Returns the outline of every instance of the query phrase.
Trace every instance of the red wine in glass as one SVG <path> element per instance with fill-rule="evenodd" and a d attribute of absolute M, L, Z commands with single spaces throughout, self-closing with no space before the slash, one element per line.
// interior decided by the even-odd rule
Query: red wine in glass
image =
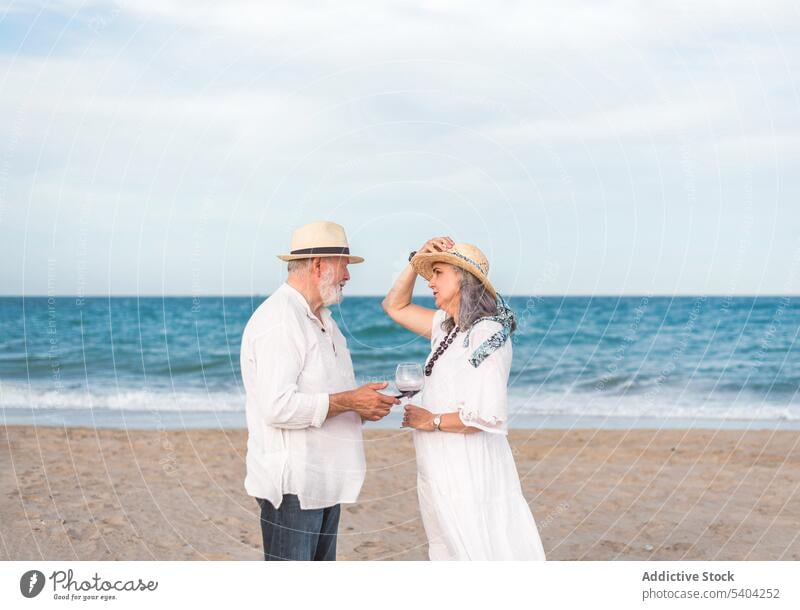
<path fill-rule="evenodd" d="M 424 378 L 421 365 L 417 363 L 402 363 L 397 366 L 396 373 L 395 382 L 397 389 L 400 393 L 397 398 L 409 398 L 415 395 L 422 390 Z"/>

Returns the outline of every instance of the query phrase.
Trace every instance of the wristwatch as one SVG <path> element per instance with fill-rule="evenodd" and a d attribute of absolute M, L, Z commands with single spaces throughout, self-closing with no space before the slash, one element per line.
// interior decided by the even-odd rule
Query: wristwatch
<path fill-rule="evenodd" d="M 441 422 L 441 415 L 436 415 L 433 419 L 434 429 L 435 431 L 439 431 L 441 430 L 440 426 Z"/>
<path fill-rule="evenodd" d="M 410 262 L 412 258 L 416 255 L 417 251 L 411 251 L 408 257 L 408 262 Z"/>

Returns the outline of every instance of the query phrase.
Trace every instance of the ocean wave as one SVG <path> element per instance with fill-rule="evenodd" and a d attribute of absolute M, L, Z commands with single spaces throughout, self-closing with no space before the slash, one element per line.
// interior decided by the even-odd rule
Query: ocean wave
<path fill-rule="evenodd" d="M 510 391 L 508 407 L 510 416 L 574 416 L 642 418 L 784 421 L 800 421 L 800 403 L 709 399 L 700 395 L 662 395 L 646 398 L 639 396 L 611 396 L 599 394 L 553 393 L 540 393 L 533 389 Z M 108 411 L 205 413 L 222 412 L 230 413 L 245 412 L 245 395 L 239 391 L 221 391 L 149 389 L 91 390 L 48 390 L 25 385 L 1 383 L 0 388 L 0 408 L 43 410 L 85 411 L 100 410 Z"/>
<path fill-rule="evenodd" d="M 526 396 L 519 393 L 509 395 L 509 415 L 542 415 L 605 417 L 685 419 L 783 421 L 800 421 L 800 403 L 790 403 L 762 402 L 750 400 L 709 400 L 700 395 L 660 396 L 645 399 L 641 396 L 621 396 L 613 397 L 598 395 L 555 394 L 541 395 L 533 394 Z"/>
<path fill-rule="evenodd" d="M 44 390 L 21 385 L 0 384 L 0 408 L 87 410 L 97 409 L 104 410 L 189 412 L 201 412 L 224 411 L 229 412 L 244 411 L 245 399 L 244 395 L 230 391 L 179 391 L 134 389 L 106 390 Z"/>

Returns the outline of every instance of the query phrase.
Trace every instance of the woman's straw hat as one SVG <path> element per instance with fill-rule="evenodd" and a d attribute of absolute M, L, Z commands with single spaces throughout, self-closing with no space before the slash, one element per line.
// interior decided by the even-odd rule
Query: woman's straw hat
<path fill-rule="evenodd" d="M 284 261 L 290 261 L 315 257 L 347 257 L 350 264 L 360 263 L 364 261 L 362 257 L 350 255 L 349 247 L 344 228 L 336 223 L 324 221 L 311 223 L 300 227 L 293 232 L 291 240 L 290 253 L 277 256 Z"/>
<path fill-rule="evenodd" d="M 448 250 L 431 253 L 418 253 L 410 261 L 415 271 L 427 280 L 431 278 L 433 265 L 438 262 L 454 265 L 473 274 L 494 298 L 497 298 L 497 294 L 488 277 L 489 265 L 487 258 L 476 246 L 464 243 L 458 243 Z"/>

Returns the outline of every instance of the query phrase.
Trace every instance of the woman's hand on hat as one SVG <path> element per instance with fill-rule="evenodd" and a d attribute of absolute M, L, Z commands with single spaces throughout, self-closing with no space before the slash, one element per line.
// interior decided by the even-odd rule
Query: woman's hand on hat
<path fill-rule="evenodd" d="M 456 243 L 448 236 L 444 236 L 442 237 L 436 237 L 429 240 L 417 251 L 418 254 L 425 253 L 433 253 L 440 252 L 451 249 Z"/>

